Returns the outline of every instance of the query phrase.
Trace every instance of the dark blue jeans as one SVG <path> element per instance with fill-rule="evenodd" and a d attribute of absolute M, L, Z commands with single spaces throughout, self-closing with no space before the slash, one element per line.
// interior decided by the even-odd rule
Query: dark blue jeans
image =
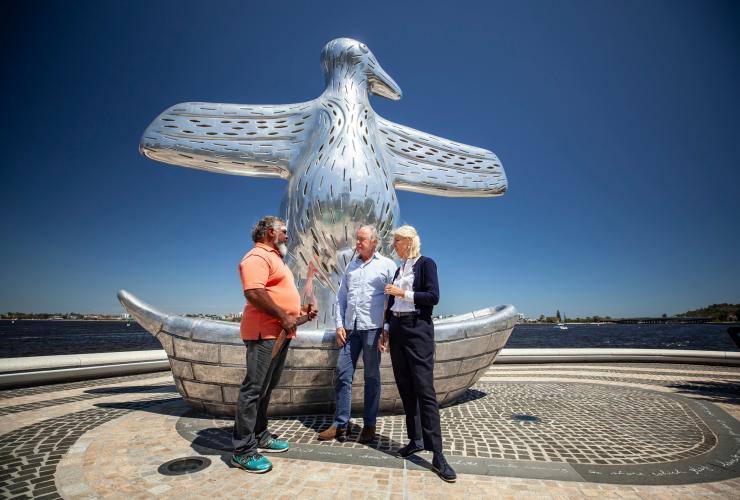
<path fill-rule="evenodd" d="M 336 401 L 336 410 L 333 424 L 338 428 L 346 428 L 349 421 L 351 409 L 351 392 L 353 379 L 360 353 L 362 352 L 364 368 L 364 395 L 363 422 L 365 426 L 375 426 L 379 405 L 381 383 L 379 367 L 380 361 L 380 353 L 378 349 L 378 342 L 381 329 L 373 329 L 369 330 L 347 330 L 346 344 L 340 349 L 337 362 L 335 387 Z"/>

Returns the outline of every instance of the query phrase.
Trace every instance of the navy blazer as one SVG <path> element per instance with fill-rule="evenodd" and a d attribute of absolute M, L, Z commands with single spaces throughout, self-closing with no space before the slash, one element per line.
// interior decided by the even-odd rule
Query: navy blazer
<path fill-rule="evenodd" d="M 419 317 L 430 322 L 433 310 L 433 306 L 438 304 L 440 295 L 438 281 L 436 263 L 430 257 L 420 256 L 413 266 L 414 278 L 413 284 L 414 300 Z M 395 296 L 390 296 L 385 313 L 385 320 L 387 324 L 390 320 L 391 314 L 391 308 L 395 301 Z M 401 268 L 399 266 L 394 276 L 394 280 L 398 277 Z"/>

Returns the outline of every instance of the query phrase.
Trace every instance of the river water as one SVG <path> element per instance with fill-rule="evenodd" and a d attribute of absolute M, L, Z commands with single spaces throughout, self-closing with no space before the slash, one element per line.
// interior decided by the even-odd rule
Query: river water
<path fill-rule="evenodd" d="M 619 324 L 569 324 L 567 330 L 560 331 L 553 325 L 521 324 L 516 326 L 506 346 L 512 348 L 637 348 L 738 351 L 727 332 L 728 325 L 710 324 L 623 325 Z M 159 342 L 135 322 L 101 321 L 62 321 L 0 320 L 0 358 L 43 355 L 72 354 L 161 349 Z"/>

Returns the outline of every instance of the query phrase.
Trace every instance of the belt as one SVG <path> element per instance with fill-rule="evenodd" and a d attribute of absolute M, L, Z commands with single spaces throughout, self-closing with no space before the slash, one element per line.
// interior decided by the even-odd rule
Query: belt
<path fill-rule="evenodd" d="M 415 316 L 419 313 L 416 311 L 406 311 L 400 312 L 392 311 L 393 316 L 398 317 L 413 316 Z"/>

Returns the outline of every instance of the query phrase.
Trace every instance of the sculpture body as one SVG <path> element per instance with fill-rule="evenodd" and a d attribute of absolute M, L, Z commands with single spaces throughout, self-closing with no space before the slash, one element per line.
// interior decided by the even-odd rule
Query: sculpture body
<path fill-rule="evenodd" d="M 154 120 L 143 135 L 140 148 L 147 157 L 167 163 L 221 173 L 246 176 L 282 178 L 288 181 L 281 208 L 281 216 L 287 218 L 290 237 L 288 262 L 302 289 L 311 269 L 315 270 L 315 284 L 311 283 L 320 313 L 315 323 L 304 328 L 332 328 L 334 300 L 343 270 L 354 255 L 354 232 L 361 224 L 375 224 L 379 230 L 383 253 L 390 255 L 389 234 L 400 217 L 395 189 L 445 196 L 499 196 L 505 192 L 507 185 L 505 174 L 496 156 L 490 151 L 460 144 L 387 121 L 375 113 L 369 102 L 370 93 L 399 100 L 402 91 L 380 66 L 375 57 L 363 43 L 343 38 L 330 41 L 322 51 L 321 59 L 326 81 L 325 91 L 313 101 L 282 106 L 197 103 L 184 103 L 173 106 Z"/>
<path fill-rule="evenodd" d="M 383 119 L 374 112 L 369 101 L 369 93 L 396 100 L 401 98 L 401 90 L 364 44 L 344 37 L 328 43 L 320 55 L 327 85 L 323 93 L 312 101 L 286 105 L 250 105 L 207 103 L 182 103 L 169 108 L 152 122 L 141 138 L 140 151 L 149 158 L 166 163 L 233 175 L 280 178 L 288 181 L 279 214 L 287 220 L 290 237 L 287 260 L 307 299 L 315 303 L 321 313 L 313 323 L 304 325 L 293 343 L 280 386 L 284 400 L 275 402 L 272 412 L 301 413 L 333 405 L 332 379 L 336 358 L 333 317 L 335 296 L 346 264 L 354 257 L 354 233 L 361 224 L 376 224 L 381 239 L 379 251 L 390 256 L 390 232 L 400 219 L 396 189 L 443 196 L 501 196 L 507 189 L 507 180 L 501 164 L 492 152 L 427 134 Z M 233 413 L 234 395 L 243 376 L 244 355 L 237 325 L 165 315 L 121 290 L 119 298 L 126 309 L 162 343 L 168 353 L 178 389 L 187 401 L 204 410 L 222 414 Z M 459 397 L 491 363 L 510 335 L 517 314 L 513 306 L 500 306 L 435 322 L 438 357 L 435 380 L 441 404 Z M 382 367 L 383 382 L 381 410 L 401 408 L 386 355 Z M 352 392 L 361 401 L 362 387 Z"/>

